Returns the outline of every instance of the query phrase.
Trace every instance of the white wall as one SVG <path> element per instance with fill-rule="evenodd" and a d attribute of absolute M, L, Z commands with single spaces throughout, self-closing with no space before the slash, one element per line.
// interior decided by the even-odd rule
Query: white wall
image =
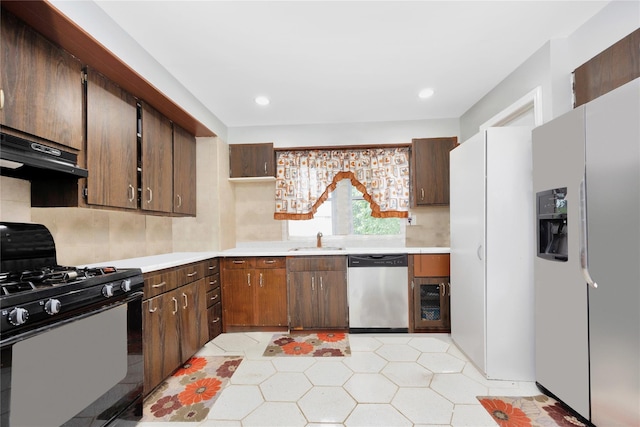
<path fill-rule="evenodd" d="M 377 144 L 410 143 L 412 138 L 457 136 L 459 132 L 459 122 L 457 118 L 448 119 L 409 121 L 355 123 L 320 124 L 277 126 L 228 127 L 228 144 L 266 142 L 273 142 L 275 147 L 312 146 L 354 145 Z"/>
<path fill-rule="evenodd" d="M 550 40 L 526 61 L 460 117 L 461 142 L 478 132 L 479 126 L 523 96 L 537 86 L 542 86 L 543 120 L 546 122 L 572 109 L 571 76 L 573 70 L 599 53 L 640 27 L 640 1 L 612 1 L 597 14 L 567 38 Z"/>

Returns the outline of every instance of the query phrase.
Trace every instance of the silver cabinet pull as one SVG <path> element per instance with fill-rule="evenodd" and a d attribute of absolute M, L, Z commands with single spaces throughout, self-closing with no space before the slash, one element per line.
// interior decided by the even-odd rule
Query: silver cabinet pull
<path fill-rule="evenodd" d="M 218 297 L 218 295 L 215 295 L 209 299 L 212 301 L 213 301 L 217 299 Z"/>
<path fill-rule="evenodd" d="M 220 321 L 221 320 L 220 317 L 218 317 L 212 321 L 212 323 L 216 323 Z"/>
<path fill-rule="evenodd" d="M 213 270 L 216 268 L 213 266 L 209 266 L 208 268 L 209 270 Z"/>
<path fill-rule="evenodd" d="M 147 201 L 147 203 L 151 203 L 153 199 L 153 194 L 151 189 L 149 188 L 151 187 L 147 187 L 147 191 L 149 192 L 149 197 Z"/>
<path fill-rule="evenodd" d="M 586 207 L 586 187 L 585 178 L 583 177 L 580 186 L 580 201 L 579 205 L 580 217 L 580 228 L 579 251 L 579 258 L 583 277 L 589 286 L 595 289 L 599 286 L 597 284 L 590 275 L 588 263 L 588 243 L 587 230 Z"/>
<path fill-rule="evenodd" d="M 264 274 L 260 273 L 259 278 L 259 286 L 262 287 L 263 287 L 264 283 L 263 282 L 263 275 Z"/>
<path fill-rule="evenodd" d="M 440 287 L 442 292 L 442 296 L 444 297 L 446 292 L 446 287 L 444 283 L 442 283 L 438 286 Z"/>
<path fill-rule="evenodd" d="M 448 296 L 451 296 L 451 284 L 449 283 L 447 283 L 448 289 Z"/>
<path fill-rule="evenodd" d="M 251 285 L 250 272 L 249 274 L 248 272 L 247 277 L 247 281 L 249 288 Z"/>
<path fill-rule="evenodd" d="M 323 278 L 324 277 L 320 276 L 320 288 L 322 292 L 323 289 Z"/>
<path fill-rule="evenodd" d="M 156 307 L 152 309 L 151 308 L 151 302 L 149 305 L 149 310 L 147 310 L 151 313 L 153 313 L 157 311 L 158 309 L 158 307 Z"/>
<path fill-rule="evenodd" d="M 188 299 L 186 293 L 183 292 L 182 294 L 184 301 L 184 306 L 181 308 L 186 309 L 188 306 Z"/>
<path fill-rule="evenodd" d="M 212 280 L 214 281 L 210 281 L 210 285 L 213 286 L 217 284 L 217 280 Z"/>
<path fill-rule="evenodd" d="M 178 193 L 177 197 L 178 199 L 178 203 L 177 207 L 181 207 L 182 203 L 182 200 L 180 195 Z"/>
<path fill-rule="evenodd" d="M 176 298 L 174 297 L 172 297 L 172 300 L 174 304 L 174 311 L 172 313 L 174 316 L 177 313 L 178 309 L 178 302 Z"/>
<path fill-rule="evenodd" d="M 266 264 L 273 264 L 277 262 L 274 260 L 264 260 L 263 263 Z"/>
<path fill-rule="evenodd" d="M 421 200 L 424 200 L 425 195 L 424 188 L 421 188 Z"/>
<path fill-rule="evenodd" d="M 233 260 L 233 264 L 244 264 L 245 262 L 245 260 Z"/>
<path fill-rule="evenodd" d="M 158 288 L 162 287 L 166 285 L 166 283 L 164 280 L 163 282 L 153 285 L 152 284 L 152 288 Z"/>
<path fill-rule="evenodd" d="M 267 162 L 264 162 L 264 172 L 266 176 L 267 173 Z"/>
<path fill-rule="evenodd" d="M 5 100 L 4 93 L 3 89 L 0 89 L 0 110 L 4 108 L 4 104 Z"/>
<path fill-rule="evenodd" d="M 313 292 L 315 289 L 315 281 L 313 276 L 311 279 L 312 289 Z"/>
<path fill-rule="evenodd" d="M 191 278 L 192 277 L 196 275 L 197 275 L 197 271 L 193 271 L 195 272 L 189 273 L 188 272 L 187 277 Z"/>
<path fill-rule="evenodd" d="M 134 187 L 130 184 L 129 183 L 128 188 L 130 193 L 129 202 L 133 202 L 133 201 L 135 197 L 135 191 Z"/>

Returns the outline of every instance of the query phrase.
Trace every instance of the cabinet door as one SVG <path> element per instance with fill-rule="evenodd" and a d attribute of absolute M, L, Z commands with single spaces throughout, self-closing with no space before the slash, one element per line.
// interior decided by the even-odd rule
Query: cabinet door
<path fill-rule="evenodd" d="M 435 205 L 449 205 L 449 153 L 457 144 L 457 137 L 451 137 L 449 138 L 438 138 L 412 139 L 412 172 L 413 176 L 412 197 L 412 206 Z"/>
<path fill-rule="evenodd" d="M 170 121 L 147 104 L 142 104 L 142 124 L 141 165 L 142 169 L 141 180 L 141 208 L 145 210 L 164 212 L 173 212 L 173 181 L 172 130 Z"/>
<path fill-rule="evenodd" d="M 222 304 L 219 302 L 208 308 L 209 335 L 209 340 L 211 340 L 222 333 Z"/>
<path fill-rule="evenodd" d="M 173 205 L 173 212 L 188 215 L 196 216 L 196 144 L 195 137 L 179 127 L 174 125 L 173 132 Z"/>
<path fill-rule="evenodd" d="M 348 327 L 348 313 L 346 271 L 321 271 L 316 273 L 316 285 L 318 304 L 318 322 L 315 326 L 321 328 L 344 328 Z"/>
<path fill-rule="evenodd" d="M 144 333 L 143 337 L 144 371 L 144 393 L 147 394 L 169 375 L 181 362 L 179 341 L 178 302 L 173 291 L 143 301 L 143 327 Z"/>
<path fill-rule="evenodd" d="M 137 110 L 135 98 L 98 73 L 89 69 L 87 87 L 87 167 L 90 172 L 87 181 L 87 203 L 95 205 L 136 209 L 138 204 L 137 189 L 137 145 L 136 140 L 137 124 Z"/>
<path fill-rule="evenodd" d="M 443 331 L 450 329 L 450 315 L 449 310 L 450 286 L 448 277 L 438 277 L 424 278 L 418 277 L 414 279 L 414 305 L 413 309 L 415 328 Z"/>
<path fill-rule="evenodd" d="M 316 327 L 318 320 L 317 295 L 316 292 L 315 273 L 308 271 L 289 272 L 289 305 L 290 329 L 297 329 L 312 328 Z"/>
<path fill-rule="evenodd" d="M 181 364 L 198 351 L 208 340 L 209 333 L 207 321 L 206 291 L 204 278 L 190 284 L 183 286 L 175 291 L 179 294 L 180 313 L 181 355 Z"/>
<path fill-rule="evenodd" d="M 1 18 L 0 55 L 2 66 L 0 86 L 4 96 L 4 104 L 0 111 L 0 123 L 4 126 L 25 132 L 78 150 L 82 149 L 84 137 L 83 118 L 83 99 L 82 64 L 71 55 L 54 45 L 6 11 L 2 9 Z"/>
<path fill-rule="evenodd" d="M 260 269 L 256 270 L 257 280 L 258 283 L 255 289 L 256 293 L 254 302 L 256 310 L 256 320 L 255 324 L 258 326 L 283 326 L 287 325 L 287 298 L 286 275 L 286 269 L 278 268 L 280 269 Z"/>
<path fill-rule="evenodd" d="M 230 173 L 230 178 L 251 177 L 258 177 L 275 176 L 275 159 L 273 147 L 273 143 L 261 143 L 259 144 L 231 144 L 229 147 Z"/>
<path fill-rule="evenodd" d="M 225 327 L 230 326 L 248 326 L 253 325 L 254 317 L 253 297 L 254 293 L 253 287 L 255 278 L 251 276 L 253 270 L 245 269 L 236 269 L 232 270 L 224 270 L 224 274 L 222 288 L 222 297 L 225 301 L 223 309 L 223 319 Z"/>

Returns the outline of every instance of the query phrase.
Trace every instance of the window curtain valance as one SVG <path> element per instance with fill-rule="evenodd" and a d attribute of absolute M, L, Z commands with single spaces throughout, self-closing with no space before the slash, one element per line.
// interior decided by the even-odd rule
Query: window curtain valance
<path fill-rule="evenodd" d="M 403 218 L 408 216 L 410 183 L 409 166 L 409 147 L 388 147 L 387 148 L 308 150 L 278 151 L 276 159 L 276 186 L 274 219 L 283 220 L 298 220 L 311 219 L 319 206 L 327 199 L 340 180 L 347 179 L 360 191 L 371 206 L 372 216 L 381 218 L 390 217 L 398 217 Z"/>

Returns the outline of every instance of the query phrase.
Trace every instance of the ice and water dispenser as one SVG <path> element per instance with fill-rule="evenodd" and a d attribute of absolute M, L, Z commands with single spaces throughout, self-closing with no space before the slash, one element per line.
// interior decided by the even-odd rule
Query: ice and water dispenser
<path fill-rule="evenodd" d="M 568 261 L 567 216 L 567 201 L 566 199 L 567 187 L 543 191 L 537 193 L 537 215 L 536 219 L 537 225 L 537 256 L 546 259 L 556 261 Z"/>

